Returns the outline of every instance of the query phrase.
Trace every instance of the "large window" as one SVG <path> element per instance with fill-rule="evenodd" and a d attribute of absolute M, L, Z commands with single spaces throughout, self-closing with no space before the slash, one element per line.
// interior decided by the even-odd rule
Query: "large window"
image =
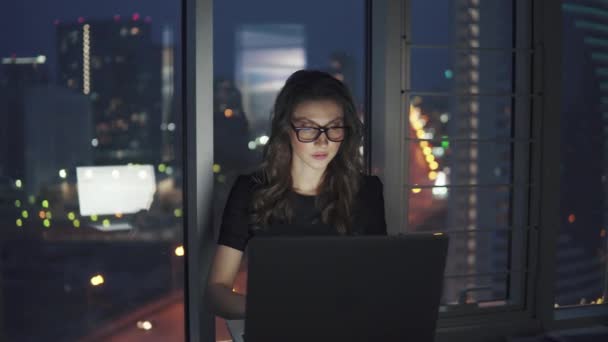
<path fill-rule="evenodd" d="M 365 99 L 365 2 L 348 0 L 299 2 L 272 0 L 255 1 L 230 0 L 214 2 L 214 197 L 215 225 L 217 229 L 228 192 L 239 174 L 251 172 L 259 165 L 264 145 L 270 133 L 270 117 L 275 98 L 288 76 L 299 69 L 316 69 L 329 72 L 346 83 L 353 93 L 360 116 L 364 120 Z M 235 285 L 235 291 L 246 292 L 246 263 L 244 263 Z M 217 319 L 217 341 L 227 339 L 228 335 L 223 320 Z"/>
<path fill-rule="evenodd" d="M 561 135 L 561 192 L 560 225 L 557 246 L 555 302 L 558 316 L 568 312 L 573 308 L 605 303 L 608 295 L 607 259 L 608 199 L 607 159 L 608 143 L 608 57 L 608 4 L 596 1 L 562 1 L 563 29 L 562 66 L 563 84 L 562 88 Z M 577 310 L 579 314 L 590 310 Z"/>
<path fill-rule="evenodd" d="M 526 18 L 516 18 L 517 6 L 530 6 L 524 1 L 472 1 L 466 0 L 421 1 L 414 0 L 407 2 L 404 42 L 405 62 L 405 80 L 402 100 L 405 108 L 405 197 L 404 232 L 445 232 L 450 238 L 441 310 L 448 314 L 471 311 L 471 309 L 522 305 L 525 269 L 525 238 L 528 233 L 528 195 L 531 185 L 528 175 L 530 79 L 529 33 Z"/>
<path fill-rule="evenodd" d="M 5 28 L 0 33 L 0 286 L 0 340 L 183 340 L 185 336 L 184 303 L 183 191 L 181 97 L 179 65 L 181 44 L 180 3 L 105 1 L 86 2 L 67 0 L 49 2 L 29 0 L 4 2 L 0 20 Z"/>

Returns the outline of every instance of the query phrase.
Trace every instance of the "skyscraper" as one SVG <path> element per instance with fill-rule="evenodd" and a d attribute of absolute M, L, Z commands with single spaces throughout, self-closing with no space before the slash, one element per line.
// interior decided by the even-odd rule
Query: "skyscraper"
<path fill-rule="evenodd" d="M 24 138 L 24 98 L 26 90 L 32 87 L 48 84 L 48 70 L 45 56 L 41 55 L 33 57 L 20 57 L 14 56 L 2 58 L 2 63 L 0 73 L 0 161 L 0 175 L 16 179 L 22 178 L 25 172 L 23 147 L 25 143 Z"/>
<path fill-rule="evenodd" d="M 166 110 L 167 90 L 161 92 L 161 48 L 154 45 L 151 38 L 151 19 L 135 13 L 127 19 L 116 16 L 111 20 L 90 21 L 80 18 L 74 23 L 57 23 L 58 79 L 60 84 L 88 96 L 92 104 L 94 131 L 91 143 L 95 149 L 94 159 L 97 164 L 119 164 L 127 161 L 149 163 L 161 160 L 161 125 L 163 118 L 160 113 Z"/>

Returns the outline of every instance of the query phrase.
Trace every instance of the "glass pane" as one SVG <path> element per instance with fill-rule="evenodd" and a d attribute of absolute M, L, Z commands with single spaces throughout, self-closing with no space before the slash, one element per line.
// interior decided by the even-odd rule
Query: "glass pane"
<path fill-rule="evenodd" d="M 452 229 L 488 229 L 505 228 L 518 223 L 513 220 L 510 202 L 514 188 L 506 186 L 494 187 L 434 187 L 426 188 L 408 187 L 409 194 L 408 201 L 408 230 L 413 232 Z"/>
<path fill-rule="evenodd" d="M 581 5 L 572 1 L 562 1 L 563 22 L 562 65 L 562 99 L 560 155 L 562 168 L 560 174 L 560 225 L 556 255 L 557 262 L 555 292 L 555 305 L 561 307 L 605 303 L 608 296 L 607 257 L 608 200 L 607 155 L 608 147 L 607 80 L 605 43 L 608 38 L 605 28 L 608 23 L 606 19 L 593 14 L 608 11 L 608 4 L 589 2 Z"/>
<path fill-rule="evenodd" d="M 454 139 L 509 139 L 515 134 L 515 138 L 526 139 L 525 132 L 514 131 L 515 112 L 514 108 L 516 104 L 522 107 L 529 106 L 530 102 L 528 98 L 516 98 L 508 96 L 444 96 L 410 95 L 408 99 L 409 109 L 408 115 L 410 124 L 408 134 L 410 138 L 438 139 L 445 136 Z M 530 121 L 529 116 L 522 112 L 517 114 L 517 119 L 524 121 Z"/>
<path fill-rule="evenodd" d="M 477 184 L 489 185 L 506 184 L 512 183 L 512 144 L 507 143 L 456 141 L 445 140 L 441 141 L 424 141 L 414 140 L 409 142 L 409 178 L 408 183 L 413 186 L 417 185 L 422 186 L 470 185 Z"/>
<path fill-rule="evenodd" d="M 505 0 L 497 1 L 474 1 L 440 0 L 431 1 L 419 0 L 411 0 L 409 9 L 410 13 L 411 40 L 413 44 L 454 45 L 470 47 L 472 43 L 487 48 L 511 48 L 513 43 L 513 13 L 514 1 Z M 514 3 L 525 5 L 521 0 Z"/>
<path fill-rule="evenodd" d="M 5 340 L 80 340 L 179 341 L 185 339 L 184 292 L 182 125 L 180 77 L 181 23 L 179 3 L 144 2 L 137 4 L 61 0 L 49 5 L 36 1 L 5 4 L 0 19 L 12 28 L 0 32 L 0 132 L 0 251 L 0 307 Z"/>
<path fill-rule="evenodd" d="M 248 173 L 258 167 L 264 144 L 270 133 L 270 114 L 277 94 L 289 75 L 299 69 L 317 69 L 332 73 L 335 77 L 344 81 L 353 94 L 360 116 L 364 118 L 365 52 L 365 2 L 348 0 L 295 2 L 272 0 L 253 1 L 237 0 L 214 2 L 214 51 L 214 71 L 215 75 L 214 104 L 214 157 L 215 169 L 214 217 L 216 228 L 219 226 L 226 199 L 236 177 L 240 174 Z M 237 292 L 245 292 L 246 268 L 243 264 L 237 277 L 235 288 Z M 230 338 L 224 321 L 218 318 L 216 340 L 221 341 Z"/>
<path fill-rule="evenodd" d="M 511 229 L 501 229 L 497 230 L 463 231 L 451 231 L 446 233 L 449 238 L 449 245 L 445 276 L 459 276 L 477 274 L 484 274 L 498 272 L 506 272 L 509 268 L 509 247 L 511 236 Z"/>
<path fill-rule="evenodd" d="M 508 51 L 459 50 L 443 48 L 411 48 L 410 88 L 414 91 L 443 92 L 452 92 L 460 94 L 496 94 L 507 95 L 512 93 L 513 58 L 515 53 Z"/>

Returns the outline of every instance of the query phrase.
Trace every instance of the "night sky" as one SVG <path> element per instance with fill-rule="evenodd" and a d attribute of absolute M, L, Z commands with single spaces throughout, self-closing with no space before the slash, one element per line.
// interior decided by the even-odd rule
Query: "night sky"
<path fill-rule="evenodd" d="M 223 0 L 214 2 L 214 52 L 216 76 L 232 78 L 234 70 L 234 44 L 235 29 L 241 24 L 286 23 L 296 23 L 305 25 L 307 36 L 307 60 L 309 68 L 323 68 L 327 66 L 329 54 L 334 51 L 346 51 L 354 56 L 358 68 L 363 71 L 364 43 L 363 39 L 364 1 L 338 0 L 285 1 L 280 0 L 247 1 L 241 0 Z M 0 57 L 45 55 L 51 72 L 51 79 L 55 79 L 56 57 L 54 20 L 58 19 L 63 22 L 75 22 L 79 16 L 89 20 L 110 19 L 118 13 L 124 20 L 134 13 L 152 17 L 153 39 L 160 43 L 161 28 L 167 24 L 175 29 L 176 38 L 179 37 L 180 9 L 177 1 L 115 0 L 91 1 L 63 0 L 45 1 L 37 0 L 5 1 L 0 16 Z M 415 40 L 434 43 L 446 43 L 448 35 L 448 0 L 431 1 L 419 0 L 413 2 L 411 19 Z M 438 68 L 437 75 L 426 75 L 439 77 L 443 71 Z"/>

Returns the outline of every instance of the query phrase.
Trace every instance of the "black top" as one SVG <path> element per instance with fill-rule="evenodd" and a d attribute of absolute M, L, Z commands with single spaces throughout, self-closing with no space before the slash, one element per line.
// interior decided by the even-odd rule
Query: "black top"
<path fill-rule="evenodd" d="M 256 183 L 252 174 L 239 176 L 231 190 L 224 210 L 218 243 L 227 246 L 244 251 L 248 241 L 255 235 L 339 235 L 337 229 L 321 222 L 321 211 L 315 207 L 316 196 L 305 196 L 292 191 L 288 194 L 291 201 L 294 214 L 291 224 L 273 223 L 265 230 L 254 230 L 249 221 L 252 196 Z M 386 228 L 382 184 L 378 176 L 363 176 L 361 186 L 354 202 L 352 235 L 386 235 Z"/>

